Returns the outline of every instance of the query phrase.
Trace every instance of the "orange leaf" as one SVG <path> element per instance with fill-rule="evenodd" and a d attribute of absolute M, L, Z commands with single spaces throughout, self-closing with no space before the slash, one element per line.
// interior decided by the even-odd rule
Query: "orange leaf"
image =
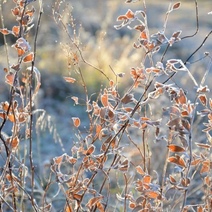
<path fill-rule="evenodd" d="M 5 119 L 6 119 L 6 113 L 4 112 L 0 112 L 0 118 Z"/>
<path fill-rule="evenodd" d="M 169 175 L 169 179 L 171 184 L 176 184 L 177 182 L 173 176 L 171 175 Z"/>
<path fill-rule="evenodd" d="M 28 62 L 32 62 L 34 58 L 34 54 L 35 53 L 31 52 L 23 58 L 23 62 L 27 63 Z"/>
<path fill-rule="evenodd" d="M 145 173 L 141 167 L 142 166 L 138 166 L 137 165 L 136 170 L 139 174 L 144 175 Z"/>
<path fill-rule="evenodd" d="M 53 159 L 56 164 L 60 164 L 61 163 L 63 159 L 63 155 L 61 155 L 61 156 L 53 158 Z"/>
<path fill-rule="evenodd" d="M 196 145 L 202 148 L 210 149 L 212 146 L 209 144 L 197 143 L 196 141 Z"/>
<path fill-rule="evenodd" d="M 0 31 L 3 35 L 7 35 L 11 33 L 10 32 L 8 29 L 4 28 L 5 29 L 0 29 Z"/>
<path fill-rule="evenodd" d="M 25 50 L 21 48 L 16 48 L 17 50 L 18 56 L 20 57 L 25 54 Z"/>
<path fill-rule="evenodd" d="M 102 129 L 101 125 L 97 124 L 96 127 L 96 134 L 99 135 L 99 133 L 100 133 Z"/>
<path fill-rule="evenodd" d="M 65 81 L 69 83 L 73 83 L 77 80 L 71 77 L 64 77 Z"/>
<path fill-rule="evenodd" d="M 149 175 L 147 175 L 143 177 L 143 183 L 149 184 L 151 181 L 151 176 Z"/>
<path fill-rule="evenodd" d="M 182 89 L 180 89 L 180 93 L 178 95 L 175 99 L 176 103 L 180 104 L 183 105 L 181 104 L 186 104 L 187 102 L 187 98 L 185 94 Z"/>
<path fill-rule="evenodd" d="M 14 16 L 18 16 L 19 14 L 20 9 L 18 7 L 14 7 L 16 8 L 12 9 L 12 13 Z"/>
<path fill-rule="evenodd" d="M 128 19 L 130 19 L 134 18 L 134 13 L 129 9 L 126 14 L 125 14 Z"/>
<path fill-rule="evenodd" d="M 173 10 L 178 9 L 180 7 L 181 3 L 180 2 L 176 2 L 178 3 L 175 3 L 172 7 Z"/>
<path fill-rule="evenodd" d="M 121 21 L 129 19 L 125 16 L 127 15 L 120 15 L 119 17 L 118 15 L 117 21 Z"/>
<path fill-rule="evenodd" d="M 205 94 L 201 94 L 203 95 L 199 95 L 198 97 L 203 106 L 206 106 L 207 102 L 207 98 Z"/>
<path fill-rule="evenodd" d="M 89 208 L 91 208 L 96 205 L 97 205 L 98 202 L 102 199 L 103 199 L 103 196 L 98 196 L 100 197 L 94 197 L 89 200 L 86 206 Z"/>
<path fill-rule="evenodd" d="M 20 27 L 18 26 L 13 26 L 12 31 L 15 36 L 18 37 L 20 31 Z"/>
<path fill-rule="evenodd" d="M 95 146 L 93 145 L 91 145 L 87 150 L 85 154 L 87 155 L 91 155 L 95 150 Z"/>
<path fill-rule="evenodd" d="M 13 73 L 9 72 L 10 73 L 7 73 L 5 77 L 6 81 L 5 82 L 10 85 L 12 86 L 14 81 L 14 77 L 15 77 Z"/>
<path fill-rule="evenodd" d="M 167 159 L 168 161 L 169 162 L 174 163 L 180 166 L 185 168 L 186 166 L 185 161 L 182 159 L 184 158 L 182 158 L 177 155 L 176 156 L 172 156 Z"/>
<path fill-rule="evenodd" d="M 150 198 L 155 199 L 159 196 L 159 192 L 153 191 L 146 191 L 145 194 Z"/>
<path fill-rule="evenodd" d="M 80 126 L 81 122 L 79 118 L 77 117 L 73 117 L 72 119 L 74 123 L 74 126 L 78 128 Z"/>
<path fill-rule="evenodd" d="M 101 102 L 104 107 L 108 106 L 108 94 L 105 93 L 105 95 L 104 93 L 101 97 Z"/>
<path fill-rule="evenodd" d="M 171 152 L 185 152 L 185 149 L 182 147 L 175 145 L 171 144 L 173 145 L 169 145 L 168 147 Z"/>
<path fill-rule="evenodd" d="M 14 150 L 18 147 L 19 143 L 19 139 L 16 135 L 16 137 L 14 137 L 10 144 L 11 144 L 12 150 Z"/>
<path fill-rule="evenodd" d="M 15 116 L 12 114 L 8 114 L 7 118 L 8 116 L 8 118 L 11 122 L 15 122 Z"/>
<path fill-rule="evenodd" d="M 147 34 L 145 30 L 140 33 L 140 38 L 144 40 L 147 40 Z"/>

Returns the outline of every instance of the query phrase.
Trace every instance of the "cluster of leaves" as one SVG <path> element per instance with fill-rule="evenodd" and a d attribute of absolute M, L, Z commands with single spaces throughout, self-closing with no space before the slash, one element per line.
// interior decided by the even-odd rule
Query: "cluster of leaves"
<path fill-rule="evenodd" d="M 198 84 L 186 65 L 191 56 L 184 62 L 180 59 L 164 59 L 173 45 L 181 40 L 181 31 L 173 32 L 171 37 L 167 38 L 165 32 L 169 14 L 180 7 L 180 2 L 171 4 L 167 12 L 163 30 L 151 35 L 148 27 L 146 11 L 136 11 L 128 10 L 125 15 L 120 15 L 116 20 L 122 23 L 114 27 L 118 29 L 126 27 L 139 33 L 137 41 L 133 46 L 136 50 L 143 48 L 145 55 L 140 65 L 130 69 L 132 83 L 122 96 L 119 90 L 119 85 L 124 73 L 117 74 L 111 67 L 115 80 L 110 79 L 104 72 L 86 61 L 78 42 L 69 33 L 60 14 L 57 23 L 62 25 L 69 38 L 74 51 L 69 54 L 72 59 L 74 68 L 80 79 L 76 79 L 71 76 L 64 77 L 65 81 L 71 84 L 78 82 L 82 84 L 85 96 L 86 111 L 89 121 L 86 133 L 82 133 L 82 120 L 76 116 L 71 118 L 76 132 L 76 139 L 71 147 L 71 151 L 54 157 L 49 168 L 50 176 L 46 186 L 42 188 L 39 187 L 41 195 L 35 195 L 35 168 L 33 164 L 32 133 L 32 125 L 33 103 L 40 86 L 40 73 L 34 65 L 36 50 L 36 40 L 32 53 L 26 38 L 32 26 L 32 19 L 35 9 L 28 6 L 33 1 L 14 1 L 16 5 L 12 12 L 19 24 L 11 30 L 5 28 L 0 30 L 3 35 L 12 34 L 18 39 L 13 46 L 17 51 L 18 63 L 13 65 L 6 69 L 6 82 L 11 88 L 10 102 L 2 102 L 1 113 L 2 122 L 0 127 L 1 137 L 5 152 L 4 166 L 1 171 L 1 197 L 0 201 L 1 209 L 9 208 L 14 211 L 18 211 L 22 206 L 22 211 L 26 210 L 25 204 L 30 203 L 32 208 L 36 211 L 50 211 L 54 209 L 54 200 L 62 193 L 64 201 L 63 210 L 67 212 L 76 211 L 111 211 L 117 209 L 124 211 L 162 211 L 166 209 L 172 211 L 211 211 L 212 194 L 211 188 L 212 184 L 211 171 L 212 161 L 211 157 L 212 139 L 210 134 L 212 129 L 212 99 L 208 97 L 209 89 L 205 82 L 208 70 Z M 80 67 L 82 62 L 97 70 L 108 79 L 108 86 L 99 91 L 99 95 L 93 101 L 93 95 L 89 96 L 86 80 Z M 195 99 L 191 98 L 188 93 L 174 82 L 174 76 L 183 71 L 188 75 L 195 86 Z M 23 162 L 26 158 L 20 152 L 21 127 L 25 128 L 26 139 L 29 139 L 29 173 L 28 166 Z M 25 71 L 20 83 L 18 76 L 21 71 L 21 64 L 29 61 L 32 65 Z M 161 159 L 153 150 L 158 143 L 165 147 L 163 151 L 165 157 Z M 4 130 L 6 122 L 12 122 L 11 135 L 6 137 Z M 195 120 L 199 116 L 205 127 L 201 132 L 201 127 L 195 129 Z M 198 138 L 193 136 L 195 130 L 205 134 L 204 142 Z M 52 184 L 58 185 L 58 192 L 53 196 L 49 194 Z M 159 159 L 161 163 L 160 170 L 156 170 L 154 164 Z M 77 106 L 79 102 L 78 97 L 72 95 L 72 99 Z M 162 55 L 161 60 L 155 62 L 154 55 Z M 188 200 L 192 197 L 196 200 L 195 205 Z M 166 104 L 160 105 L 163 96 L 166 100 Z M 197 195 L 200 190 L 202 197 L 197 200 Z M 165 53 L 160 53 L 165 45 Z M 161 83 L 161 77 L 166 79 Z M 52 15 L 56 15 L 54 9 Z M 206 38 L 200 47 L 204 44 Z M 167 83 L 172 80 L 171 84 Z"/>

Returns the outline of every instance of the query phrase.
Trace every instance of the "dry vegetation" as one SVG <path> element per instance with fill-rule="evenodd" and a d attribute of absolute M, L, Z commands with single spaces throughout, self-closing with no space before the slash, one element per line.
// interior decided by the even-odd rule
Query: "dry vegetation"
<path fill-rule="evenodd" d="M 195 39 L 200 33 L 202 21 L 199 16 L 201 8 L 195 0 L 192 5 L 194 27 L 192 32 L 183 32 L 170 25 L 172 14 L 180 11 L 183 3 L 170 1 L 165 1 L 168 8 L 164 13 L 164 21 L 154 34 L 149 28 L 149 14 L 147 8 L 151 9 L 151 4 L 147 5 L 145 1 L 127 0 L 127 8 L 133 3 L 133 9 L 127 9 L 119 14 L 115 23 L 110 23 L 111 18 L 121 2 L 114 4 L 113 10 L 109 11 L 107 21 L 101 26 L 103 30 L 109 31 L 111 36 L 106 39 L 104 34 L 97 30 L 97 40 L 91 42 L 85 41 L 91 39 L 72 16 L 70 5 L 65 2 L 55 1 L 51 8 L 49 16 L 57 25 L 61 41 L 60 46 L 61 52 L 50 49 L 52 59 L 51 64 L 45 63 L 46 55 L 42 53 L 42 46 L 37 44 L 47 35 L 41 31 L 43 11 L 42 1 L 26 0 L 15 0 L 6 13 L 17 22 L 9 28 L 5 25 L 3 14 L 1 31 L 5 45 L 5 61 L 1 61 L 5 76 L 2 88 L 9 87 L 10 91 L 7 98 L 1 102 L 0 145 L 0 211 L 63 211 L 67 212 L 78 211 L 123 211 L 144 212 L 157 211 L 208 212 L 212 211 L 212 160 L 211 156 L 212 144 L 212 111 L 211 84 L 207 84 L 211 79 L 210 69 L 212 62 L 210 52 L 202 52 L 203 45 L 210 46 L 209 41 L 212 31 L 207 32 L 207 36 L 196 42 Z M 44 109 L 38 107 L 42 92 L 50 92 L 52 97 L 56 97 L 62 87 L 53 91 L 41 83 L 42 75 L 39 66 L 58 66 L 53 59 L 63 55 L 60 68 L 68 71 L 60 71 L 64 81 L 72 90 L 71 99 L 79 110 L 75 109 L 70 117 L 71 121 L 66 127 L 66 137 L 71 137 L 71 142 L 64 142 L 55 128 L 54 121 Z M 52 143 L 43 143 L 40 129 L 49 129 L 63 153 L 59 154 L 53 150 L 51 162 L 41 162 L 40 148 L 52 149 Z M 130 38 L 115 39 L 109 28 L 113 25 L 118 30 L 130 30 Z M 60 103 L 60 122 L 71 114 Z M 194 49 L 184 49 L 187 42 L 194 42 Z M 12 37 L 12 45 L 6 45 L 8 36 Z M 195 69 L 199 69 L 199 73 L 193 74 Z M 182 53 L 175 53 L 178 49 Z M 6 6 L 7 2 L 0 4 Z M 54 37 L 54 32 L 49 35 Z M 104 6 L 102 0 L 100 6 Z"/>

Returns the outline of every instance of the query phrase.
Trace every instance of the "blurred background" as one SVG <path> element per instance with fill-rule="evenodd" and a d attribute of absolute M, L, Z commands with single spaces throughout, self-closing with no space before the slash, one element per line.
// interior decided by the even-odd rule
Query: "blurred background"
<path fill-rule="evenodd" d="M 81 84 L 69 84 L 62 78 L 65 76 L 71 76 L 76 77 L 76 72 L 72 53 L 76 50 L 70 39 L 78 42 L 83 54 L 84 59 L 89 63 L 103 70 L 107 76 L 114 77 L 111 67 L 115 73 L 125 73 L 124 77 L 120 79 L 122 93 L 132 82 L 129 73 L 131 67 L 135 67 L 139 66 L 143 58 L 143 49 L 133 49 L 133 43 L 137 40 L 138 34 L 126 27 L 119 30 L 114 29 L 114 25 L 119 24 L 116 20 L 118 16 L 125 14 L 129 8 L 134 12 L 137 10 L 144 10 L 144 6 L 142 0 L 132 4 L 125 4 L 123 0 L 93 0 L 89 1 L 79 0 L 67 0 L 59 1 L 45 0 L 43 3 L 44 12 L 42 16 L 38 37 L 37 48 L 36 66 L 41 73 L 42 79 L 42 84 L 37 101 L 36 107 L 44 109 L 46 111 L 40 125 L 36 128 L 39 136 L 35 136 L 39 144 L 35 147 L 40 156 L 40 161 L 50 160 L 52 156 L 60 155 L 63 151 L 63 145 L 67 152 L 70 151 L 71 145 L 75 138 L 75 132 L 71 118 L 77 116 L 82 120 L 81 129 L 84 133 L 88 127 L 88 121 L 85 109 L 83 88 Z M 185 61 L 195 50 L 201 43 L 212 28 L 212 15 L 207 14 L 212 10 L 212 2 L 209 0 L 200 0 L 198 5 L 199 31 L 197 35 L 176 44 L 167 52 L 165 60 L 172 58 L 177 58 Z M 196 30 L 196 20 L 195 5 L 194 1 L 189 0 L 181 2 L 179 10 L 174 11 L 170 14 L 167 25 L 166 36 L 170 37 L 174 31 L 182 30 L 181 37 L 194 34 Z M 150 0 L 146 0 L 146 9 L 149 29 L 151 35 L 163 29 L 164 22 L 169 5 L 173 1 L 165 0 L 160 1 Z M 81 61 L 78 62 L 85 77 L 89 95 L 97 96 L 99 91 L 107 82 L 104 76 L 92 67 L 87 65 Z M 204 57 L 204 52 L 210 52 L 212 48 L 211 38 L 209 37 L 204 46 L 191 58 L 189 68 L 196 80 L 200 82 L 207 68 L 210 61 L 209 59 L 203 59 L 193 64 L 191 63 Z M 13 1 L 5 1 L 1 0 L 2 12 L 0 28 L 4 27 L 10 29 L 16 24 L 15 18 L 9 13 L 14 6 Z M 0 35 L 0 67 L 1 75 L 4 76 L 3 69 L 8 66 L 6 54 L 2 35 Z M 186 73 L 180 73 L 177 77 L 181 86 L 189 91 L 193 89 L 194 85 L 189 77 Z M 4 77 L 0 77 L 0 101 L 8 100 L 9 89 L 4 82 Z M 10 47 L 16 40 L 11 36 L 7 36 L 10 64 L 14 63 L 16 59 L 16 53 L 14 49 Z M 31 35 L 28 39 L 31 46 L 33 46 L 33 34 L 36 30 L 32 28 Z M 79 105 L 75 105 L 74 101 L 70 98 L 74 96 L 79 96 Z M 32 4 L 36 9 L 36 13 L 40 12 L 38 1 Z M 163 47 L 158 55 L 153 59 L 156 61 L 160 58 L 164 50 Z M 206 85 L 212 80 L 211 75 L 207 79 Z M 192 100 L 194 93 L 189 93 Z"/>

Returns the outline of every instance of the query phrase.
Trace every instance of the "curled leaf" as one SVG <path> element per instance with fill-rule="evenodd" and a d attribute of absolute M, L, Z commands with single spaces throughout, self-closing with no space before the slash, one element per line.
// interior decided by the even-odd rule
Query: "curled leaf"
<path fill-rule="evenodd" d="M 27 63 L 28 62 L 32 62 L 34 58 L 34 54 L 35 53 L 31 52 L 23 58 L 23 62 Z"/>
<path fill-rule="evenodd" d="M 65 81 L 69 83 L 73 83 L 77 80 L 71 77 L 64 77 Z"/>
<path fill-rule="evenodd" d="M 79 118 L 77 117 L 72 117 L 73 122 L 75 127 L 79 128 L 77 127 L 79 127 L 81 122 Z"/>

